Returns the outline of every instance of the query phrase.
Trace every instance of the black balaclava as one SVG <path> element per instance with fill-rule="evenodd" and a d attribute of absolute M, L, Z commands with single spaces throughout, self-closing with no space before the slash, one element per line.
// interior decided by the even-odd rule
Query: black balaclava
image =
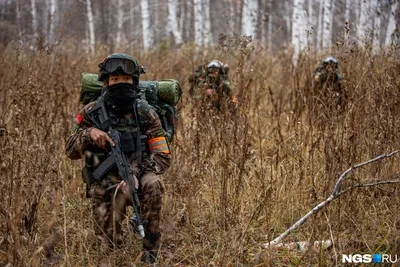
<path fill-rule="evenodd" d="M 118 114 L 121 115 L 132 112 L 133 104 L 135 103 L 137 96 L 137 86 L 130 83 L 120 83 L 105 87 L 107 91 L 104 97 L 104 100 L 107 105 Z"/>

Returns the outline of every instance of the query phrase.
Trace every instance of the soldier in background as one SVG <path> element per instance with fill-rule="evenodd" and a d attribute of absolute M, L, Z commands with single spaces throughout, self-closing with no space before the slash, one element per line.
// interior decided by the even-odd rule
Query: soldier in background
<path fill-rule="evenodd" d="M 315 70 L 313 75 L 312 86 L 314 91 L 314 95 L 321 96 L 325 100 L 341 108 L 343 99 L 343 94 L 341 84 L 342 76 L 339 72 L 338 67 L 338 60 L 334 57 L 331 56 L 324 59 L 321 65 Z"/>
<path fill-rule="evenodd" d="M 238 107 L 239 103 L 230 85 L 228 74 L 229 66 L 217 60 L 213 60 L 205 66 L 200 65 L 195 69 L 194 74 L 190 76 L 189 81 L 190 86 L 189 93 L 193 100 L 200 102 L 202 107 L 209 109 L 210 108 L 215 108 L 220 112 L 224 112 L 228 110 L 233 114 L 235 113 Z"/>

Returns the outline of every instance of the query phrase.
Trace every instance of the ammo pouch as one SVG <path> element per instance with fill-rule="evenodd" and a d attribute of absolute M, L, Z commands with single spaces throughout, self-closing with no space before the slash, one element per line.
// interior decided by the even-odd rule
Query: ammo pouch
<path fill-rule="evenodd" d="M 121 145 L 121 149 L 128 157 L 129 158 L 131 157 L 132 153 L 136 152 L 136 133 L 132 133 L 126 132 L 125 133 L 121 133 L 120 138 Z M 141 144 L 141 148 L 142 153 L 146 152 L 147 148 L 147 137 L 146 135 L 142 135 L 140 136 Z"/>
<path fill-rule="evenodd" d="M 136 153 L 136 133 L 121 133 L 120 137 L 121 143 L 121 149 L 129 159 L 132 157 L 132 153 Z M 141 145 L 140 149 L 142 153 L 147 152 L 147 136 L 145 135 L 140 135 L 140 145 Z"/>

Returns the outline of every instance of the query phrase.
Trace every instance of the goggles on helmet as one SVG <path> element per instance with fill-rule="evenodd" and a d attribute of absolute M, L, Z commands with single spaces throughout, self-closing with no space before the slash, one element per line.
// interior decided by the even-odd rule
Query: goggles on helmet
<path fill-rule="evenodd" d="M 137 65 L 132 61 L 127 59 L 111 58 L 110 58 L 99 64 L 99 67 L 102 68 L 109 73 L 113 73 L 117 71 L 117 70 L 121 70 L 128 75 L 135 75 L 135 74 L 139 75 L 140 71 L 140 67 Z"/>
<path fill-rule="evenodd" d="M 336 58 L 334 57 L 328 57 L 324 59 L 323 62 L 324 64 L 328 64 L 332 63 L 337 64 L 338 62 Z"/>
<path fill-rule="evenodd" d="M 221 68 L 221 64 L 215 61 L 210 62 L 207 66 L 207 69 L 219 69 Z"/>

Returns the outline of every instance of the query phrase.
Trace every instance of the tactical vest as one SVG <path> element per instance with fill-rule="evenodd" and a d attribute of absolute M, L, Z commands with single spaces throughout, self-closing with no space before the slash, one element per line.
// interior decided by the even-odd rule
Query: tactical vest
<path fill-rule="evenodd" d="M 146 100 L 138 99 L 137 102 L 137 114 L 139 123 L 134 119 L 134 115 L 130 118 L 117 117 L 117 122 L 111 126 L 120 133 L 121 149 L 129 159 L 130 163 L 136 160 L 136 140 L 138 134 L 140 131 L 141 148 L 140 146 L 142 158 L 141 161 L 148 158 L 150 154 L 147 142 L 147 136 L 145 135 L 147 128 L 147 118 L 150 108 Z M 102 152 L 96 151 L 97 152 L 91 151 L 85 158 L 85 165 L 82 171 L 82 175 L 84 182 L 89 184 L 95 181 L 92 174 L 100 164 L 102 162 L 109 156 L 106 151 Z M 117 174 L 118 172 L 117 168 L 113 168 L 109 172 Z M 101 97 L 96 101 L 102 101 Z"/>

